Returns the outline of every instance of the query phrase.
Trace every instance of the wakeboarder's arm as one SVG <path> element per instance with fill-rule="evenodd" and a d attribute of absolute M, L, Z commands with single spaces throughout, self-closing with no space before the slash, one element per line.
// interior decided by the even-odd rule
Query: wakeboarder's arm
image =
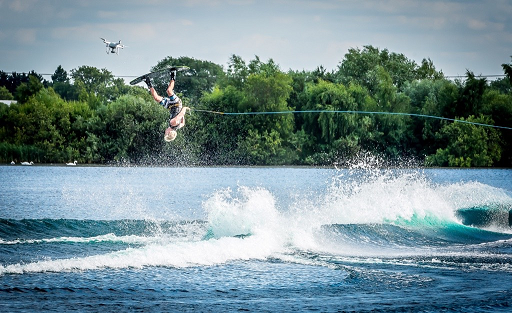
<path fill-rule="evenodd" d="M 190 109 L 189 107 L 183 107 L 181 111 L 172 119 L 171 118 L 170 124 L 171 126 L 175 126 L 181 123 L 184 125 L 185 121 L 184 117 L 186 113 L 187 110 L 191 110 Z"/>
<path fill-rule="evenodd" d="M 152 94 L 153 99 L 159 103 L 162 101 L 163 97 L 157 94 L 156 90 L 152 87 L 150 89 L 151 96 Z"/>

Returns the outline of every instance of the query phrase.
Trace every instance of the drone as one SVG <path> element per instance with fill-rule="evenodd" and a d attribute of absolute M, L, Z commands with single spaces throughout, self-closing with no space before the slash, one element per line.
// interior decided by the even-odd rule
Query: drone
<path fill-rule="evenodd" d="M 128 46 L 126 46 L 121 44 L 121 40 L 120 39 L 117 43 L 115 42 L 110 42 L 103 38 L 99 38 L 103 40 L 103 41 L 106 45 L 106 52 L 107 54 L 112 53 L 119 54 L 119 49 L 123 49 Z"/>

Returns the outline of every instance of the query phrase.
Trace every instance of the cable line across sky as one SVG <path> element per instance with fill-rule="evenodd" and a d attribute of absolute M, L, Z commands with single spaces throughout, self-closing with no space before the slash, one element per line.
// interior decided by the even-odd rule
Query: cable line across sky
<path fill-rule="evenodd" d="M 293 111 L 285 111 L 263 112 L 224 112 L 200 109 L 191 108 L 193 111 L 216 114 L 225 115 L 270 115 L 291 114 L 314 113 L 330 113 L 353 114 L 383 115 L 392 115 L 407 116 L 436 119 L 469 124 L 473 125 L 496 128 L 503 129 L 512 130 L 512 127 L 493 125 L 483 123 L 473 122 L 465 120 L 442 117 L 430 115 L 422 114 L 411 113 L 395 112 L 365 111 L 347 110 L 315 110 Z"/>

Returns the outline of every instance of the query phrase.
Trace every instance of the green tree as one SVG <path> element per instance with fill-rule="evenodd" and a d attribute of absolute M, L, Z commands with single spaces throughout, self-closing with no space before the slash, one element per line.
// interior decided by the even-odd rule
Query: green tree
<path fill-rule="evenodd" d="M 108 88 L 114 86 L 114 77 L 112 73 L 106 69 L 99 69 L 89 66 L 82 66 L 77 69 L 71 69 L 71 75 L 74 81 L 74 88 L 77 95 L 78 93 L 78 100 L 88 102 L 89 106 L 94 109 L 98 108 L 104 102 L 109 101 L 118 96 L 118 94 L 112 95 L 111 91 L 115 91 L 117 89 Z"/>
<path fill-rule="evenodd" d="M 511 85 L 512 85 L 512 64 L 502 64 L 502 69 L 503 67 L 504 72 L 508 79 Z M 512 56 L 511 57 L 512 59 Z"/>
<path fill-rule="evenodd" d="M 63 69 L 61 65 L 59 65 L 52 76 L 51 75 L 52 81 L 52 87 L 63 99 L 68 100 L 72 100 L 77 101 L 79 97 L 78 96 L 78 92 L 76 87 L 70 83 L 70 79 L 67 72 Z"/>
<path fill-rule="evenodd" d="M 111 72 L 106 69 L 98 69 L 94 67 L 88 66 L 82 66 L 77 69 L 71 69 L 71 75 L 75 82 L 79 81 L 83 83 L 86 91 L 92 93 L 101 94 L 107 86 L 111 84 L 114 77 Z"/>
<path fill-rule="evenodd" d="M 232 55 L 228 63 L 228 67 L 225 80 L 221 82 L 221 86 L 225 87 L 228 86 L 232 86 L 238 89 L 242 89 L 243 86 L 249 74 L 249 68 L 241 57 L 236 55 Z"/>
<path fill-rule="evenodd" d="M 203 152 L 200 156 L 201 163 L 209 165 L 217 165 L 238 164 L 238 157 L 236 151 L 239 138 L 245 135 L 246 120 L 242 118 L 238 118 L 216 114 L 203 114 L 192 123 L 187 123 L 186 128 L 193 127 L 199 131 L 191 133 L 197 142 L 201 145 Z M 205 93 L 200 100 L 200 107 L 210 110 L 224 112 L 233 112 L 243 97 L 242 92 L 229 85 L 226 89 L 215 88 L 212 93 Z"/>
<path fill-rule="evenodd" d="M 395 53 L 391 53 L 386 49 L 381 50 L 370 45 L 362 49 L 356 48 L 351 48 L 338 67 L 338 71 L 335 73 L 336 81 L 347 85 L 352 82 L 357 83 L 365 87 L 372 93 L 376 90 L 378 82 L 378 72 L 377 67 L 383 67 L 390 75 L 393 85 L 401 89 L 405 82 L 428 77 L 442 77 L 442 73 L 435 72 L 435 68 L 431 62 L 425 60 L 420 68 L 414 61 L 407 58 L 402 54 Z"/>
<path fill-rule="evenodd" d="M 16 90 L 21 83 L 27 83 L 28 81 L 28 77 L 25 73 L 19 74 L 15 72 L 8 74 L 2 71 L 0 77 L 0 84 L 5 87 L 6 87 L 11 94 L 15 95 L 16 91 Z"/>
<path fill-rule="evenodd" d="M 423 58 L 422 63 L 417 70 L 417 76 L 416 78 L 421 80 L 428 79 L 434 80 L 443 79 L 444 75 L 442 71 L 437 71 L 434 65 L 432 60 L 429 57 L 428 59 L 424 59 Z"/>
<path fill-rule="evenodd" d="M 507 76 L 503 78 L 499 78 L 495 80 L 490 82 L 490 89 L 498 90 L 499 92 L 507 94 L 512 93 L 512 85 L 510 80 Z"/>
<path fill-rule="evenodd" d="M 188 66 L 191 70 L 179 72 L 175 84 L 175 90 L 184 95 L 191 100 L 191 103 L 196 103 L 203 93 L 210 92 L 212 91 L 218 79 L 222 78 L 224 74 L 222 67 L 212 62 L 200 60 L 188 57 L 184 57 L 174 58 L 170 56 L 158 62 L 158 64 L 151 68 L 151 71 L 157 71 L 166 68 L 176 66 Z M 164 76 L 154 79 L 153 85 L 159 94 L 164 95 L 169 83 L 169 75 L 164 75 Z"/>
<path fill-rule="evenodd" d="M 358 152 L 360 146 L 372 139 L 370 134 L 373 122 L 369 122 L 369 118 L 361 118 L 356 114 L 323 112 L 319 113 L 303 115 L 304 122 L 301 129 L 303 142 L 300 149 L 308 164 L 328 164 L 336 161 L 341 157 L 349 157 Z M 350 85 L 347 89 L 346 85 L 319 80 L 317 84 L 309 83 L 306 89 L 306 104 L 303 108 L 304 110 L 333 111 L 357 111 L 364 108 L 371 100 L 366 89 L 356 84 Z"/>
<path fill-rule="evenodd" d="M 97 137 L 96 143 L 100 152 L 105 161 L 124 162 L 134 162 L 136 163 L 150 160 L 152 156 L 158 155 L 161 151 L 164 142 L 162 138 L 168 115 L 165 109 L 157 105 L 153 102 L 149 102 L 139 97 L 135 97 L 130 95 L 125 95 L 120 97 L 108 105 L 100 107 L 98 111 L 99 120 L 91 121 L 93 124 L 94 133 Z"/>
<path fill-rule="evenodd" d="M 483 96 L 482 102 L 484 103 L 483 111 L 486 116 L 491 116 L 497 125 L 510 127 L 512 124 L 512 93 L 503 93 L 498 90 L 486 90 Z M 510 167 L 512 166 L 512 131 L 505 129 L 500 129 L 502 140 L 503 138 L 502 147 L 502 157 L 500 161 L 496 163 L 497 166 Z"/>
<path fill-rule="evenodd" d="M 498 131 L 494 128 L 484 127 L 466 123 L 457 122 L 448 124 L 442 128 L 438 134 L 438 140 L 445 143 L 445 148 L 439 148 L 434 155 L 427 156 L 426 164 L 436 166 L 465 167 L 486 167 L 491 166 L 501 158 L 500 136 Z M 461 117 L 461 121 L 489 124 L 493 124 L 492 120 L 482 116 L 478 118 L 471 116 L 467 120 Z"/>
<path fill-rule="evenodd" d="M 63 69 L 61 65 L 59 65 L 52 76 L 51 76 L 53 84 L 58 83 L 69 83 L 69 78 L 67 72 Z"/>
<path fill-rule="evenodd" d="M 5 87 L 12 95 L 12 93 L 9 89 L 9 75 L 5 72 L 1 70 L 0 71 L 0 86 Z"/>
<path fill-rule="evenodd" d="M 43 151 L 45 154 L 38 154 L 38 159 L 32 161 L 49 162 L 60 162 L 69 161 L 75 159 L 82 161 L 80 150 L 79 141 L 86 137 L 85 129 L 76 123 L 77 120 L 86 119 L 92 115 L 92 112 L 85 103 L 69 103 L 63 100 L 50 87 L 49 89 L 43 88 L 25 102 L 11 106 L 7 115 L 3 120 L 4 127 L 2 128 L 0 140 L 4 142 L 8 142 L 19 147 L 36 147 L 38 151 Z"/>
<path fill-rule="evenodd" d="M 0 101 L 3 100 L 13 100 L 14 98 L 13 96 L 5 86 L 0 86 Z"/>
<path fill-rule="evenodd" d="M 411 113 L 443 117 L 446 108 L 453 107 L 458 98 L 458 91 L 457 87 L 453 82 L 444 79 L 434 80 L 423 79 L 425 80 L 418 80 L 406 83 L 403 93 L 410 99 L 410 111 Z M 447 123 L 438 119 L 426 118 L 418 118 L 413 119 L 414 123 L 411 125 L 409 138 L 411 148 L 417 156 L 434 154 L 439 147 L 435 134 Z"/>
<path fill-rule="evenodd" d="M 477 79 L 473 73 L 467 70 L 466 77 L 467 77 L 465 83 L 459 86 L 459 96 L 454 106 L 450 107 L 445 107 L 445 117 L 452 117 L 459 116 L 467 118 L 468 116 L 473 115 L 477 116 L 482 113 L 483 105 L 483 95 L 487 87 L 487 82 L 485 78 Z"/>
<path fill-rule="evenodd" d="M 104 98 L 107 101 L 114 101 L 120 97 L 124 95 L 132 93 L 132 89 L 136 88 L 126 84 L 122 78 L 116 78 L 111 81 L 111 83 L 106 87 L 105 91 Z"/>
<path fill-rule="evenodd" d="M 55 82 L 52 87 L 55 91 L 58 94 L 64 99 L 70 101 L 78 101 L 79 99 L 79 91 L 76 84 L 71 84 L 68 82 Z"/>
<path fill-rule="evenodd" d="M 283 144 L 279 133 L 274 130 L 269 131 L 265 130 L 261 131 L 257 129 L 249 129 L 246 137 L 240 142 L 239 147 L 240 155 L 244 156 L 244 161 L 250 164 L 267 165 L 274 165 L 289 164 L 290 159 L 289 159 L 285 149 L 283 149 Z"/>
<path fill-rule="evenodd" d="M 294 130 L 294 116 L 290 114 L 274 114 L 272 115 L 257 115 L 246 117 L 247 125 L 247 135 L 239 143 L 239 152 L 241 156 L 246 156 L 246 162 L 250 164 L 274 164 L 291 160 L 285 158 L 295 158 L 290 151 L 291 147 L 288 143 Z M 249 73 L 242 88 L 242 100 L 237 108 L 242 112 L 273 112 L 290 111 L 287 101 L 292 90 L 291 85 L 292 79 L 281 71 L 276 63 L 271 59 L 267 62 L 262 62 L 257 56 L 250 63 L 248 67 Z M 255 157 L 255 153 L 261 156 L 266 157 Z"/>
<path fill-rule="evenodd" d="M 242 115 L 235 117 L 204 116 L 201 122 L 206 135 L 199 140 L 205 148 L 213 157 L 204 162 L 214 162 L 221 164 L 228 162 L 236 162 L 240 164 L 270 164 L 278 159 L 287 158 L 293 159 L 292 146 L 287 142 L 292 136 L 294 129 L 293 115 L 288 114 L 282 115 L 254 115 Z M 260 61 L 257 57 L 247 67 L 241 58 L 233 55 L 226 78 L 211 94 L 205 94 L 201 100 L 202 106 L 210 110 L 226 112 L 268 112 L 289 111 L 287 100 L 291 91 L 291 78 L 282 72 L 276 64 L 271 60 L 265 63 Z M 262 154 L 269 157 L 262 158 Z"/>
<path fill-rule="evenodd" d="M 38 92 L 44 87 L 40 80 L 37 76 L 33 75 L 29 75 L 27 83 L 22 83 L 17 87 L 16 92 L 16 99 L 22 103 L 28 101 L 29 97 L 36 94 Z"/>

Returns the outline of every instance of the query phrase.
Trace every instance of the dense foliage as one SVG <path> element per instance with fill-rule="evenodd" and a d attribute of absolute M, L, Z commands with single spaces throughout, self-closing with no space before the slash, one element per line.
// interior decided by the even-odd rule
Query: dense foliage
<path fill-rule="evenodd" d="M 271 59 L 264 63 L 257 57 L 247 63 L 238 56 L 232 55 L 227 70 L 211 62 L 185 57 L 178 58 L 168 57 L 151 68 L 156 70 L 172 65 L 187 65 L 192 70 L 181 72 L 177 79 L 176 89 L 188 107 L 219 112 L 253 112 L 316 111 L 307 113 L 279 114 L 225 115 L 196 110 L 186 117 L 187 125 L 172 144 L 162 140 L 168 117 L 166 110 L 153 101 L 146 89 L 138 86 L 130 86 L 107 70 L 84 65 L 71 71 L 70 75 L 59 65 L 49 83 L 36 73 L 21 74 L 0 72 L 0 99 L 19 101 L 10 105 L 0 103 L 0 161 L 59 163 L 76 160 L 80 163 L 122 163 L 166 165 L 318 165 L 343 164 L 364 153 L 378 154 L 386 160 L 410 160 L 430 166 L 512 166 L 512 130 L 410 115 L 374 114 L 380 112 L 395 112 L 444 117 L 468 122 L 512 127 L 512 73 L 510 64 L 503 64 L 504 77 L 491 82 L 468 71 L 465 79 L 452 81 L 445 78 L 442 72 L 437 70 L 430 59 L 424 59 L 420 65 L 402 55 L 366 45 L 361 49 L 350 49 L 335 71 L 327 72 L 322 66 L 313 71 L 283 71 Z M 168 76 L 153 81 L 157 91 L 163 95 L 167 86 Z M 332 113 L 341 110 L 361 113 Z"/>

